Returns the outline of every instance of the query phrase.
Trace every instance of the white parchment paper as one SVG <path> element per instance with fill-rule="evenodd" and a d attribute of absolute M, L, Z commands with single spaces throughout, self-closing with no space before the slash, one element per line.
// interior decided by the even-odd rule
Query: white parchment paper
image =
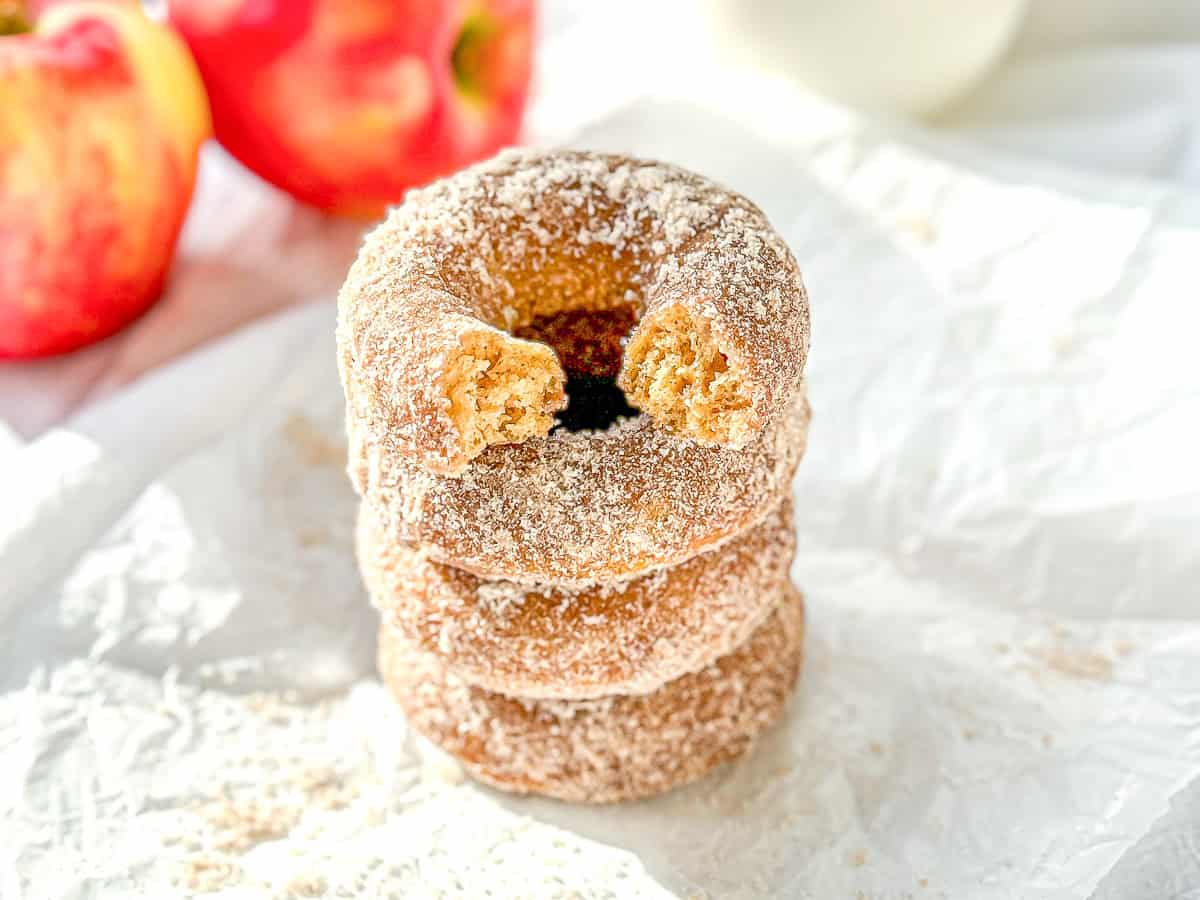
<path fill-rule="evenodd" d="M 1121 896 L 1122 856 L 1145 844 L 1177 792 L 1200 772 L 1200 376 L 1195 363 L 1200 200 L 1160 188 L 1011 167 L 876 131 L 821 107 L 780 121 L 778 85 L 717 83 L 708 111 L 660 98 L 634 102 L 572 136 L 576 144 L 664 157 L 727 182 L 759 202 L 795 248 L 814 304 L 811 447 L 795 486 L 799 548 L 794 576 L 808 596 L 811 626 L 801 687 L 783 722 L 749 758 L 665 799 L 599 810 L 509 797 L 477 787 L 408 731 L 373 677 L 373 622 L 348 553 L 354 501 L 342 472 L 341 399 L 332 359 L 332 306 L 325 302 L 262 324 L 138 385 L 148 435 L 190 422 L 189 442 L 105 437 L 93 418 L 7 454 L 0 480 L 0 629 L 0 897 L 11 898 L 454 896 L 961 898 Z"/>

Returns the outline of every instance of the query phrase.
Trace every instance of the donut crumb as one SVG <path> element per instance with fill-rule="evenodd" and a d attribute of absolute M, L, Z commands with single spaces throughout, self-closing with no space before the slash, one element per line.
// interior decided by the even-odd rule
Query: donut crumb
<path fill-rule="evenodd" d="M 745 380 L 721 350 L 708 323 L 693 317 L 681 306 L 673 306 L 644 326 L 626 349 L 622 384 L 632 404 L 660 423 L 703 442 L 743 446 L 759 428 L 758 418 L 753 409 Z"/>
<path fill-rule="evenodd" d="M 443 374 L 443 386 L 450 405 L 450 415 L 461 438 L 460 455 L 464 464 L 492 444 L 517 443 L 529 437 L 547 434 L 554 425 L 554 414 L 565 405 L 564 377 L 552 350 L 544 345 L 512 338 L 500 333 L 479 332 L 464 336 L 461 341 L 461 352 L 454 354 Z"/>

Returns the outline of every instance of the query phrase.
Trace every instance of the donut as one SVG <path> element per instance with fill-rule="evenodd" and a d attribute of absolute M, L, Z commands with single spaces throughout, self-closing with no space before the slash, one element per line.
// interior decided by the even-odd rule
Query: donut
<path fill-rule="evenodd" d="M 683 561 L 717 546 L 763 520 L 786 494 L 805 447 L 810 411 L 803 388 L 794 393 L 790 408 L 742 448 L 699 443 L 659 428 L 645 415 L 624 419 L 603 430 L 561 431 L 519 443 L 491 446 L 458 476 L 439 475 L 367 441 L 365 429 L 349 426 L 349 472 L 358 490 L 391 541 L 422 545 L 429 558 L 466 570 L 485 579 L 568 586 L 628 578 Z"/>
<path fill-rule="evenodd" d="M 449 672 L 485 689 L 532 698 L 586 699 L 609 695 L 647 693 L 676 678 L 699 669 L 743 643 L 771 611 L 787 580 L 795 544 L 790 501 L 785 502 L 761 524 L 719 548 L 673 567 L 628 581 L 572 589 L 484 581 L 463 571 L 431 561 L 419 548 L 386 542 L 366 514 L 360 516 L 358 534 L 359 565 L 374 602 L 389 623 L 418 648 L 439 655 Z"/>
<path fill-rule="evenodd" d="M 381 674 L 413 728 L 458 759 L 466 771 L 479 780 L 510 792 L 541 794 L 569 801 L 607 803 L 654 795 L 698 779 L 719 764 L 740 756 L 779 716 L 799 674 L 804 626 L 803 601 L 798 592 L 788 587 L 776 609 L 742 646 L 701 670 L 669 682 L 650 694 L 573 701 L 520 699 L 485 690 L 450 674 L 437 656 L 413 647 L 395 630 L 384 625 L 380 637 L 379 661 Z"/>
<path fill-rule="evenodd" d="M 488 448 L 548 434 L 564 401 L 565 372 L 548 345 L 513 334 L 540 317 L 578 310 L 629 309 L 636 320 L 624 349 L 619 382 L 629 401 L 661 425 L 701 442 L 743 447 L 788 411 L 801 378 L 809 344 L 808 304 L 796 261 L 759 209 L 743 197 L 673 166 L 607 154 L 513 150 L 411 193 L 366 239 L 338 297 L 338 358 L 349 409 L 368 442 L 414 465 L 445 476 L 458 473 Z"/>

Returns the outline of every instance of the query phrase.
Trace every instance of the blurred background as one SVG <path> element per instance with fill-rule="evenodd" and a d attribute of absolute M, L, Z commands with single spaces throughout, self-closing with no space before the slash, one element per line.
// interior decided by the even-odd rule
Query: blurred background
<path fill-rule="evenodd" d="M 283 307 L 332 295 L 367 222 L 406 189 L 520 139 L 544 143 L 569 142 L 584 124 L 649 93 L 703 106 L 738 84 L 787 84 L 786 103 L 763 101 L 758 87 L 731 101 L 798 126 L 828 106 L 932 136 L 1074 168 L 1188 183 L 1200 180 L 1196 126 L 1200 112 L 1200 6 L 1185 0 L 918 0 L 902 4 L 871 0 L 831 4 L 794 0 L 459 2 L 380 3 L 325 0 L 290 3 L 184 0 L 151 4 L 150 16 L 184 37 L 186 49 L 120 20 L 111 34 L 68 0 L 4 1 L 0 7 L 4 30 L 36 33 L 2 40 L 0 54 L 21 62 L 0 78 L 0 360 L 0 441 L 23 442 L 177 355 Z M 137 86 L 117 86 L 110 74 L 128 61 Z M 209 105 L 220 142 L 205 140 Z"/>

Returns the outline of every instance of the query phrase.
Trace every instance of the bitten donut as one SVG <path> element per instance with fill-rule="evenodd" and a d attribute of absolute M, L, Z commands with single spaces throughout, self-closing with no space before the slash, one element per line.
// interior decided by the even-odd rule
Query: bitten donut
<path fill-rule="evenodd" d="M 789 500 L 757 527 L 711 552 L 635 580 L 570 589 L 553 586 L 524 586 L 509 582 L 486 582 L 460 570 L 431 561 L 418 549 L 386 542 L 365 513 L 360 516 L 358 538 L 359 565 L 374 601 L 388 622 L 422 651 L 438 654 L 449 672 L 483 688 L 529 698 L 587 699 L 606 695 L 647 693 L 676 678 L 699 669 L 743 643 L 771 611 L 787 582 L 795 543 Z"/>
<path fill-rule="evenodd" d="M 650 694 L 579 701 L 517 699 L 484 690 L 449 674 L 437 656 L 412 647 L 394 630 L 384 626 L 380 642 L 380 671 L 412 727 L 456 757 L 472 776 L 507 791 L 542 794 L 566 800 L 606 803 L 654 795 L 698 779 L 721 763 L 741 755 L 778 717 L 798 676 L 802 656 L 803 601 L 790 587 L 780 605 L 741 647 L 702 670 L 672 681 Z"/>
<path fill-rule="evenodd" d="M 379 449 L 352 423 L 349 428 L 349 474 L 389 540 L 423 545 L 429 557 L 488 579 L 564 586 L 626 578 L 681 562 L 714 547 L 762 521 L 786 494 L 805 447 L 810 412 L 803 388 L 795 393 L 790 407 L 743 448 L 702 444 L 658 428 L 646 415 L 625 419 L 604 430 L 554 433 L 515 444 L 491 446 L 458 476 L 436 475 L 414 462 Z"/>
<path fill-rule="evenodd" d="M 679 168 L 617 156 L 571 152 L 511 151 L 412 193 L 368 236 L 339 296 L 339 363 L 351 415 L 369 444 L 432 473 L 456 474 L 488 447 L 546 435 L 564 401 L 564 372 L 550 347 L 512 334 L 539 317 L 580 309 L 630 308 L 637 320 L 625 347 L 619 382 L 630 402 L 660 424 L 699 441 L 742 448 L 788 411 L 802 374 L 809 342 L 808 302 L 794 257 L 757 207 L 736 194 Z"/>

